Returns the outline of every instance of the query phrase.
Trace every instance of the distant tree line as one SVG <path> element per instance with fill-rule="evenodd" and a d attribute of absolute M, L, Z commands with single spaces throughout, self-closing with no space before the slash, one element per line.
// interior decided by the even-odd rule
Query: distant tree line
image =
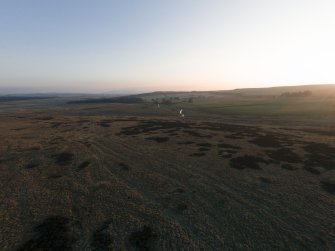
<path fill-rule="evenodd" d="M 193 97 L 185 98 L 184 99 L 179 97 L 166 97 L 161 99 L 156 98 L 158 99 L 152 99 L 152 102 L 158 104 L 163 104 L 168 105 L 176 103 L 180 103 L 184 102 L 193 103 Z"/>
<path fill-rule="evenodd" d="M 143 102 L 143 99 L 138 97 L 130 96 L 126 96 L 122 97 L 104 98 L 89 99 L 73 101 L 70 101 L 67 103 L 72 104 L 89 104 L 94 103 L 92 104 L 99 103 L 124 103 L 128 104 L 141 103 Z"/>
<path fill-rule="evenodd" d="M 292 98 L 297 97 L 308 97 L 312 95 L 312 92 L 309 90 L 305 90 L 307 91 L 291 92 L 285 92 L 281 94 L 281 97 L 294 97 Z"/>
<path fill-rule="evenodd" d="M 0 102 L 4 102 L 19 101 L 33 100 L 48 99 L 54 98 L 56 97 L 48 96 L 0 96 Z"/>

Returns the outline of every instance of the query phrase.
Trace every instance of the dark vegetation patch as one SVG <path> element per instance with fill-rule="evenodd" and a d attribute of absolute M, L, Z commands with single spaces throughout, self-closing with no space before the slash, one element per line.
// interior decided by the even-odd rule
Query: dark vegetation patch
<path fill-rule="evenodd" d="M 201 147 L 197 149 L 199 150 L 197 151 L 204 152 L 211 150 L 209 148 Z"/>
<path fill-rule="evenodd" d="M 61 174 L 52 174 L 54 175 L 50 175 L 49 178 L 50 179 L 58 179 L 64 176 L 60 175 Z"/>
<path fill-rule="evenodd" d="M 78 165 L 77 169 L 80 170 L 81 170 L 89 166 L 90 165 L 90 161 L 86 161 L 82 162 L 82 163 Z"/>
<path fill-rule="evenodd" d="M 90 142 L 86 141 L 84 142 L 83 142 L 85 146 L 90 147 L 92 144 Z"/>
<path fill-rule="evenodd" d="M 142 230 L 131 233 L 130 237 L 129 235 L 129 240 L 130 244 L 136 248 L 141 251 L 145 251 L 152 250 L 152 244 L 155 239 L 157 236 L 153 231 L 151 227 L 147 226 L 143 226 Z"/>
<path fill-rule="evenodd" d="M 221 148 L 225 148 L 236 149 L 240 149 L 240 147 L 225 143 L 219 143 L 217 146 Z"/>
<path fill-rule="evenodd" d="M 39 166 L 39 163 L 33 162 L 29 163 L 24 167 L 27 169 L 32 169 Z"/>
<path fill-rule="evenodd" d="M 298 168 L 290 164 L 283 164 L 280 166 L 284 169 L 293 171 L 291 170 L 297 170 Z"/>
<path fill-rule="evenodd" d="M 57 251 L 62 250 L 66 251 L 68 250 L 72 250 L 72 246 L 76 239 L 73 234 L 71 230 L 70 224 L 70 220 L 68 218 L 60 216 L 53 216 L 46 219 L 40 224 L 34 228 L 34 232 L 33 237 L 22 245 L 16 250 L 21 251 Z"/>
<path fill-rule="evenodd" d="M 16 128 L 10 129 L 14 131 L 19 131 L 23 130 L 28 129 L 28 127 L 24 127 L 22 128 Z"/>
<path fill-rule="evenodd" d="M 282 162 L 295 163 L 299 163 L 302 161 L 299 155 L 295 153 L 291 150 L 288 148 L 281 148 L 274 150 L 270 150 L 266 151 L 269 157 L 276 161 Z"/>
<path fill-rule="evenodd" d="M 235 139 L 244 139 L 245 137 L 241 135 L 236 133 L 237 134 L 233 133 L 235 134 L 225 135 L 226 138 Z"/>
<path fill-rule="evenodd" d="M 207 155 L 203 152 L 197 152 L 199 153 L 194 153 L 189 156 L 201 157 Z"/>
<path fill-rule="evenodd" d="M 166 133 L 175 133 L 177 131 L 174 129 L 169 129 L 171 130 L 167 130 Z"/>
<path fill-rule="evenodd" d="M 228 153 L 230 154 L 234 154 L 239 152 L 238 151 L 229 149 L 228 149 L 224 151 Z"/>
<path fill-rule="evenodd" d="M 55 159 L 56 164 L 63 166 L 66 165 L 71 164 L 72 161 L 74 157 L 74 154 L 67 152 L 64 152 L 57 154 L 51 156 Z"/>
<path fill-rule="evenodd" d="M 263 183 L 267 183 L 268 184 L 273 182 L 268 178 L 264 177 L 263 177 L 259 177 L 259 180 Z"/>
<path fill-rule="evenodd" d="M 305 166 L 308 167 L 312 167 L 319 166 L 324 168 L 328 170 L 335 169 L 335 148 L 331 147 L 326 144 L 318 143 L 310 143 L 302 148 L 308 153 L 305 156 L 306 161 L 305 162 Z"/>
<path fill-rule="evenodd" d="M 66 132 L 70 132 L 74 130 L 75 129 L 71 128 L 69 129 L 60 130 L 58 131 L 63 133 Z"/>
<path fill-rule="evenodd" d="M 329 193 L 334 194 L 335 196 L 335 182 L 325 181 L 321 181 L 321 185 L 323 189 Z"/>
<path fill-rule="evenodd" d="M 277 148 L 282 146 L 278 138 L 273 135 L 272 135 L 266 134 L 268 135 L 260 135 L 255 138 L 255 139 L 248 141 L 259 146 L 264 147 L 272 147 Z"/>
<path fill-rule="evenodd" d="M 97 124 L 100 125 L 102 127 L 110 127 L 110 124 L 111 123 L 102 121 Z"/>
<path fill-rule="evenodd" d="M 197 146 L 206 147 L 210 147 L 213 145 L 209 143 L 198 143 Z"/>
<path fill-rule="evenodd" d="M 78 120 L 77 123 L 81 124 L 90 122 L 90 120 L 86 119 L 82 119 L 84 120 Z"/>
<path fill-rule="evenodd" d="M 248 169 L 246 168 L 253 169 L 261 169 L 259 165 L 259 163 L 266 163 L 266 161 L 262 158 L 251 155 L 246 155 L 234 158 L 233 157 L 230 161 L 230 164 L 232 168 L 241 169 Z"/>
<path fill-rule="evenodd" d="M 222 199 L 220 199 L 213 204 L 214 208 L 221 210 L 222 209 L 226 206 L 226 200 Z"/>
<path fill-rule="evenodd" d="M 118 117 L 120 118 L 114 118 L 109 120 L 112 122 L 137 122 L 142 121 L 142 120 L 136 117 L 132 117 L 124 118 Z"/>
<path fill-rule="evenodd" d="M 159 143 L 167 142 L 169 139 L 168 137 L 147 137 L 146 140 L 150 140 L 155 141 Z"/>
<path fill-rule="evenodd" d="M 182 188 L 178 188 L 173 191 L 175 193 L 183 193 L 186 191 Z"/>
<path fill-rule="evenodd" d="M 108 119 L 104 119 L 106 120 L 103 120 L 97 123 L 99 125 L 102 127 L 110 127 L 110 123 L 112 123 L 112 120 Z"/>
<path fill-rule="evenodd" d="M 105 221 L 98 229 L 94 231 L 92 238 L 91 244 L 90 244 L 93 251 L 101 251 L 114 250 L 114 240 L 108 231 L 109 226 L 111 223 L 111 221 Z"/>
<path fill-rule="evenodd" d="M 178 204 L 176 209 L 180 212 L 186 211 L 185 210 L 189 207 L 184 203 L 180 203 Z"/>
<path fill-rule="evenodd" d="M 320 175 L 322 172 L 320 169 L 320 168 L 307 165 L 305 165 L 304 168 L 305 170 L 311 173 L 316 175 Z"/>
<path fill-rule="evenodd" d="M 188 145 L 193 144 L 196 142 L 190 141 L 184 141 L 182 142 L 178 142 L 179 145 Z"/>
<path fill-rule="evenodd" d="M 118 166 L 120 166 L 122 170 L 127 171 L 131 170 L 130 169 L 130 167 L 126 164 L 122 162 L 118 164 L 120 165 Z"/>
<path fill-rule="evenodd" d="M 36 117 L 36 120 L 40 120 L 44 121 L 51 120 L 54 118 L 50 116 L 39 116 L 41 117 Z"/>
<path fill-rule="evenodd" d="M 183 128 L 183 132 L 189 135 L 195 137 L 206 138 L 210 138 L 213 136 L 211 135 L 206 135 L 199 132 L 200 128 L 196 127 L 194 123 L 188 123 L 180 121 L 166 121 L 153 120 L 149 121 L 142 121 L 138 124 L 134 126 L 122 128 L 120 132 L 120 135 L 136 135 L 146 133 L 146 134 L 158 131 L 162 132 L 163 130 L 167 133 L 175 133 Z"/>
<path fill-rule="evenodd" d="M 32 146 L 26 149 L 29 151 L 37 151 L 41 149 L 41 147 L 39 146 Z"/>
<path fill-rule="evenodd" d="M 130 104 L 134 104 L 141 103 L 143 102 L 142 98 L 131 96 L 125 96 L 123 97 L 104 98 L 101 98 L 87 99 L 83 100 L 69 101 L 68 104 L 91 104 L 108 103 L 117 103 Z"/>
<path fill-rule="evenodd" d="M 60 122 L 53 122 L 51 123 L 50 124 L 50 128 L 57 128 L 64 123 Z"/>
<path fill-rule="evenodd" d="M 60 137 L 56 137 L 52 139 L 49 141 L 49 144 L 60 144 L 64 142 L 65 141 L 64 138 Z"/>
<path fill-rule="evenodd" d="M 183 132 L 190 135 L 190 136 L 202 138 L 210 138 L 213 136 L 209 135 L 205 135 L 200 133 L 195 130 L 183 130 Z"/>
<path fill-rule="evenodd" d="M 210 122 L 205 122 L 198 128 L 201 129 L 211 130 L 223 132 L 228 132 L 240 134 L 242 136 L 253 136 L 259 132 L 259 128 L 250 126 L 246 126 L 233 124 L 229 124 Z"/>
<path fill-rule="evenodd" d="M 127 135 L 136 135 L 145 133 L 158 131 L 165 130 L 169 130 L 173 129 L 174 130 L 178 130 L 184 128 L 188 128 L 191 126 L 190 125 L 184 122 L 176 121 L 167 121 L 151 120 L 149 121 L 142 121 L 138 124 L 134 126 L 122 128 L 120 132 L 120 134 Z"/>

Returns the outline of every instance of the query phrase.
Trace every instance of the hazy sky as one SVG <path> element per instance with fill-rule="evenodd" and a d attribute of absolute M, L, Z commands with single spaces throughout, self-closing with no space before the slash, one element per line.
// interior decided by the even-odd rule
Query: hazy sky
<path fill-rule="evenodd" d="M 200 90 L 299 84 L 322 83 L 335 83 L 335 0 L 172 0 L 0 0 L 0 87 L 19 87 L 47 91 L 105 91 L 133 89 L 138 90 Z"/>

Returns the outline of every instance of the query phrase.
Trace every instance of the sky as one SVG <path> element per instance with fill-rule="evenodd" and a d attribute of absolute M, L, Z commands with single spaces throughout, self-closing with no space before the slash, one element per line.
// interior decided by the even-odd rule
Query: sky
<path fill-rule="evenodd" d="M 18 89 L 30 91 L 91 92 L 179 90 L 222 90 L 249 87 L 262 87 L 284 85 L 335 83 L 335 0 L 158 0 L 0 0 L 0 89 Z"/>

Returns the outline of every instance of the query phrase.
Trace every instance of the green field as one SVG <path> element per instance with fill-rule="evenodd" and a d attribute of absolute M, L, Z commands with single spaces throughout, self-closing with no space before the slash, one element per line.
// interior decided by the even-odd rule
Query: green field
<path fill-rule="evenodd" d="M 224 115 L 238 115 L 261 116 L 276 116 L 274 117 L 283 116 L 311 116 L 314 118 L 320 117 L 321 118 L 327 118 L 331 117 L 335 118 L 335 99 L 331 98 L 298 98 L 294 99 L 290 98 L 278 98 L 266 97 L 262 98 L 242 97 L 226 97 L 228 98 L 205 99 L 196 101 L 193 105 L 192 109 L 208 113 L 216 113 Z"/>

